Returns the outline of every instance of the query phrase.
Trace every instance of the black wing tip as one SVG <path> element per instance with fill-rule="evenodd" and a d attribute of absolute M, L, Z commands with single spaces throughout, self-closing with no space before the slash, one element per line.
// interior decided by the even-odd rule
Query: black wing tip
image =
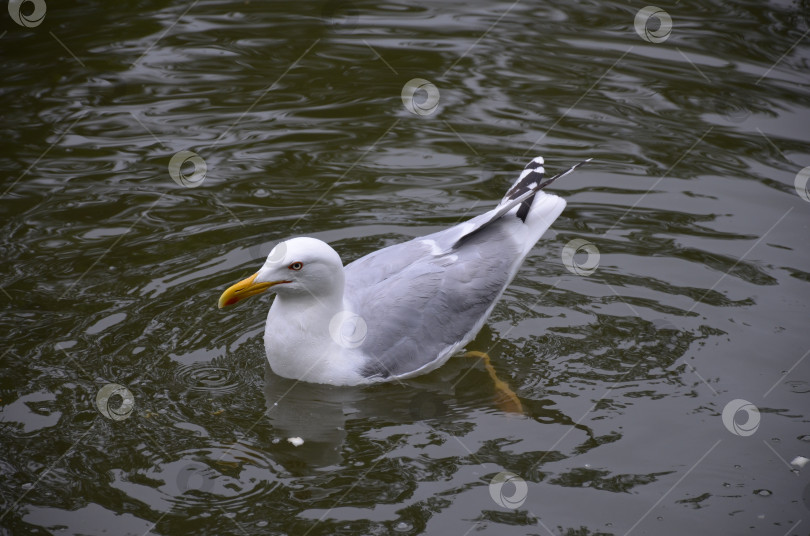
<path fill-rule="evenodd" d="M 535 189 L 542 181 L 545 172 L 544 165 L 544 160 L 542 155 L 533 159 L 526 165 L 518 178 L 504 196 L 504 201 L 513 200 L 517 198 L 531 190 Z"/>
<path fill-rule="evenodd" d="M 581 166 L 590 162 L 594 159 L 590 157 L 572 166 L 564 172 L 556 175 L 544 182 L 538 185 L 537 190 L 541 190 L 552 183 L 558 179 L 563 177 L 571 173 Z"/>
<path fill-rule="evenodd" d="M 558 174 L 544 182 L 539 181 L 530 187 L 518 192 L 519 187 L 526 184 L 525 179 L 530 175 L 535 175 L 540 172 L 535 168 L 528 167 L 533 163 L 538 162 L 544 164 L 543 157 L 537 157 L 528 164 L 519 178 L 498 206 L 496 214 L 487 221 L 482 223 L 466 234 L 458 238 L 451 248 L 455 250 L 490 224 L 504 216 L 516 206 L 520 205 L 516 215 L 524 224 L 536 193 L 558 179 L 572 172 L 582 165 L 591 162 L 594 158 L 588 158 L 576 164 L 563 173 Z M 526 169 L 531 171 L 525 177 Z M 531 180 L 529 184 L 535 181 Z"/>
<path fill-rule="evenodd" d="M 593 158 L 588 158 L 576 164 L 563 173 L 558 174 L 544 182 L 542 181 L 545 171 L 544 166 L 545 162 L 543 156 L 538 156 L 531 160 L 525 167 L 519 178 L 510 190 L 506 193 L 505 200 L 515 200 L 525 195 L 531 191 L 538 192 L 558 179 L 572 172 L 582 165 L 591 162 Z M 524 222 L 524 224 L 534 199 L 533 195 L 521 202 L 520 208 L 515 215 Z"/>
<path fill-rule="evenodd" d="M 532 191 L 536 191 L 541 183 L 545 172 L 544 166 L 545 162 L 543 156 L 537 156 L 527 163 L 517 180 L 507 192 L 503 201 L 512 201 L 517 199 Z M 533 195 L 523 200 L 516 215 L 521 221 L 525 222 L 534 199 Z"/>

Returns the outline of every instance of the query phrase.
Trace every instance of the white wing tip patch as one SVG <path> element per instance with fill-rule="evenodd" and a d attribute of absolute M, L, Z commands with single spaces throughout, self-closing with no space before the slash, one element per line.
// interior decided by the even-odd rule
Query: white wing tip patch
<path fill-rule="evenodd" d="M 429 239 L 424 239 L 420 242 L 427 245 L 431 250 L 430 254 L 434 256 L 442 255 L 444 252 L 440 246 L 438 245 L 436 241 Z"/>

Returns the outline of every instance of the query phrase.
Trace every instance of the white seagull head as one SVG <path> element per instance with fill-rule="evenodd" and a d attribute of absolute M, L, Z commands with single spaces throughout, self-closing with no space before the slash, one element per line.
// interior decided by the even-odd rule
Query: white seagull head
<path fill-rule="evenodd" d="M 298 296 L 318 299 L 333 295 L 342 296 L 344 283 L 343 264 L 336 251 L 323 241 L 308 237 L 298 237 L 279 243 L 269 254 L 265 262 L 258 272 L 227 289 L 219 299 L 219 308 L 232 305 L 244 299 L 264 292 L 270 289 L 282 296 Z"/>

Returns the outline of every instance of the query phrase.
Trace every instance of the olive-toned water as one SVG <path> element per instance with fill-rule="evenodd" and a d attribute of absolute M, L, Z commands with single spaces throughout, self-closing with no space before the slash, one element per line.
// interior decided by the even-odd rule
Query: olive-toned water
<path fill-rule="evenodd" d="M 0 11 L 2 64 L 2 250 L 0 290 L 0 534 L 74 535 L 455 534 L 809 534 L 810 470 L 796 457 L 810 457 L 810 332 L 810 207 L 802 169 L 810 165 L 810 43 L 808 2 L 669 2 L 636 29 L 641 3 L 501 2 L 436 3 L 148 1 L 47 3 L 43 20 L 36 20 L 33 1 L 22 4 L 22 18 Z M 263 295 L 219 311 L 215 301 L 226 286 L 254 272 L 277 241 L 306 234 L 330 242 L 347 262 L 377 249 L 440 229 L 492 208 L 530 158 L 543 154 L 550 174 L 590 157 L 595 160 L 551 187 L 569 206 L 533 251 L 469 350 L 488 353 L 497 375 L 515 391 L 523 411 L 497 390 L 481 359 L 459 356 L 434 373 L 410 381 L 361 388 L 342 388 L 296 383 L 267 372 L 261 334 L 271 297 Z M 401 97 L 407 82 L 422 78 L 409 111 Z"/>

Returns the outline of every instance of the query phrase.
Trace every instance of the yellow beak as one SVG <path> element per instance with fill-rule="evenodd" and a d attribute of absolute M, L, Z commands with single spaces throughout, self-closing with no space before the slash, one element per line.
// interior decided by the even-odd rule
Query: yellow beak
<path fill-rule="evenodd" d="M 289 283 L 292 281 L 279 281 L 254 283 L 255 278 L 258 276 L 258 272 L 250 277 L 243 280 L 229 287 L 220 297 L 218 303 L 218 307 L 221 308 L 232 305 L 246 298 L 262 293 L 272 286 L 285 283 Z"/>

